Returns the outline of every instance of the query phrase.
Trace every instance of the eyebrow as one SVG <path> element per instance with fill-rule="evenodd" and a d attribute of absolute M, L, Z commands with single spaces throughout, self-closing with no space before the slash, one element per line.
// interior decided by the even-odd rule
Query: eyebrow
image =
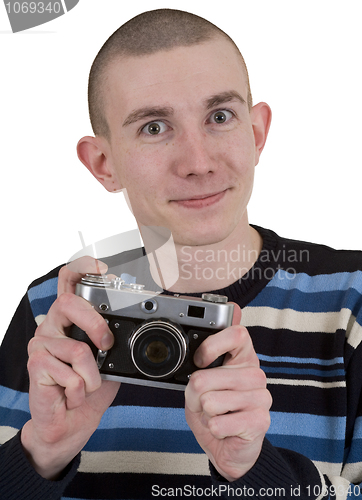
<path fill-rule="evenodd" d="M 123 123 L 123 126 L 127 126 L 138 121 L 143 119 L 157 116 L 161 118 L 168 117 L 174 113 L 173 107 L 145 107 L 143 108 L 137 109 L 131 112 L 128 116 Z"/>
<path fill-rule="evenodd" d="M 227 91 L 216 94 L 208 98 L 204 101 L 207 109 L 211 109 L 222 104 L 235 100 L 236 100 L 242 103 L 242 104 L 246 104 L 246 103 L 245 99 L 236 91 L 232 90 L 231 91 Z"/>
<path fill-rule="evenodd" d="M 164 107 L 156 107 L 145 107 L 137 109 L 131 112 L 127 117 L 123 123 L 123 127 L 130 125 L 140 120 L 154 117 L 165 118 L 173 115 L 175 110 L 171 107 L 166 106 Z M 219 93 L 211 96 L 204 100 L 204 103 L 207 109 L 211 109 L 222 104 L 235 100 L 239 101 L 243 104 L 247 104 L 245 100 L 237 91 L 232 90 Z"/>

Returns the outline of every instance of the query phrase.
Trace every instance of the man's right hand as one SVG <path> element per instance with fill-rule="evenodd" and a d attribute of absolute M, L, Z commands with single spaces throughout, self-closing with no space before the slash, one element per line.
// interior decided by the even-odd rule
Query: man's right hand
<path fill-rule="evenodd" d="M 74 294 L 76 283 L 87 273 L 105 273 L 107 269 L 106 265 L 89 257 L 84 257 L 61 269 L 59 273 L 58 288 L 58 297 L 51 307 L 44 321 L 37 329 L 34 337 L 29 343 L 28 349 L 29 355 L 28 368 L 30 380 L 29 399 L 31 418 L 22 429 L 21 440 L 29 461 L 40 475 L 48 479 L 56 479 L 63 470 L 82 449 L 98 426 L 103 414 L 115 398 L 120 384 L 116 382 L 102 381 L 93 354 L 87 344 L 67 337 L 66 331 L 73 323 L 85 331 L 92 341 L 99 349 L 106 350 L 113 345 L 113 336 L 101 315 L 84 299 Z"/>

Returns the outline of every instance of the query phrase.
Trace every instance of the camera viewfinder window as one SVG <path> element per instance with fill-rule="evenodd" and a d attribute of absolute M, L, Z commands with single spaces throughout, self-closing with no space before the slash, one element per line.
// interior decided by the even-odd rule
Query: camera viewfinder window
<path fill-rule="evenodd" d="M 204 318 L 205 310 L 205 308 L 203 307 L 194 306 L 190 305 L 188 308 L 188 310 L 187 314 L 189 317 L 200 318 Z"/>

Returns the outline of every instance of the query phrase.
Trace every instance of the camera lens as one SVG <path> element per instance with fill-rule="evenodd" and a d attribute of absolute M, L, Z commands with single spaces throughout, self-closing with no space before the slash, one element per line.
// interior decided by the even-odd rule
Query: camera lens
<path fill-rule="evenodd" d="M 169 351 L 166 344 L 165 344 L 159 340 L 155 340 L 155 341 L 150 343 L 147 347 L 145 353 L 147 359 L 152 363 L 163 363 L 168 358 L 169 352 Z"/>
<path fill-rule="evenodd" d="M 148 360 L 152 363 L 163 363 L 167 358 L 169 354 L 169 350 L 165 344 L 164 342 L 155 340 L 157 341 L 150 342 L 145 351 L 145 354 Z"/>
<path fill-rule="evenodd" d="M 161 320 L 144 322 L 133 334 L 130 340 L 130 348 L 132 360 L 136 368 L 144 375 L 150 378 L 166 378 L 173 374 L 182 364 L 185 360 L 187 347 L 185 336 L 179 328 L 169 322 Z"/>

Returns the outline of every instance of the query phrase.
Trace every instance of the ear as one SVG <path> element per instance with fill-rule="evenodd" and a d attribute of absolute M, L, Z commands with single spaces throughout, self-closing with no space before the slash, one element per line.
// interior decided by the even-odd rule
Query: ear
<path fill-rule="evenodd" d="M 95 137 L 88 136 L 81 138 L 77 145 L 77 149 L 78 157 L 81 161 L 91 173 L 109 192 L 113 192 L 121 190 L 122 188 L 115 174 L 111 158 L 112 158 L 109 143 L 104 137 Z"/>
<path fill-rule="evenodd" d="M 251 112 L 250 112 L 255 141 L 255 154 L 256 152 L 255 161 L 255 165 L 257 165 L 259 161 L 261 153 L 265 145 L 269 130 L 271 122 L 272 114 L 271 109 L 268 104 L 262 102 L 252 107 Z"/>

